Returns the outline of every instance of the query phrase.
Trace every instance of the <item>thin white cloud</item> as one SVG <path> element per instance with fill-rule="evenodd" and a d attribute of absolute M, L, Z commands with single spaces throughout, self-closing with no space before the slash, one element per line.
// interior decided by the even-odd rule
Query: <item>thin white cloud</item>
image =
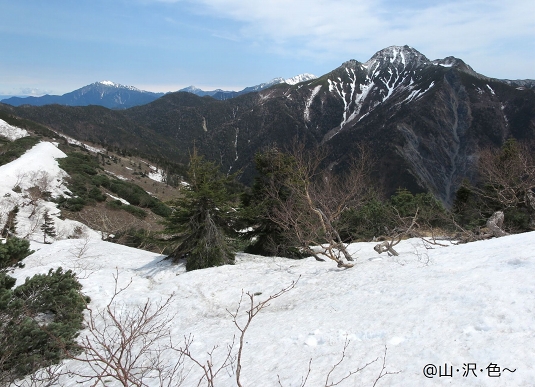
<path fill-rule="evenodd" d="M 380 49 L 393 44 L 410 44 L 432 59 L 450 55 L 465 54 L 465 61 L 481 59 L 482 63 L 496 55 L 490 51 L 500 44 L 506 57 L 509 48 L 507 42 L 526 38 L 526 45 L 535 41 L 535 3 L 531 0 L 511 0 L 507 2 L 495 0 L 450 1 L 421 5 L 409 2 L 405 6 L 378 0 L 360 1 L 348 0 L 272 0 L 263 2 L 235 0 L 195 0 L 197 12 L 235 21 L 242 25 L 237 32 L 243 40 L 280 54 L 305 56 L 313 58 L 326 58 L 334 55 L 349 59 L 359 55 L 370 55 Z M 368 56 L 354 58 L 360 60 L 367 60 Z"/>

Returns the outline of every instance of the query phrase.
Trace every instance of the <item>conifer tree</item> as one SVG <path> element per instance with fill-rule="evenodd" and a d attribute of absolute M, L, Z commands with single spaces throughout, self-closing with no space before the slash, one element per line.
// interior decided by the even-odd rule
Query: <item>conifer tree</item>
<path fill-rule="evenodd" d="M 54 220 L 49 214 L 48 209 L 44 214 L 44 222 L 42 226 L 40 227 L 43 232 L 43 242 L 47 244 L 46 240 L 47 236 L 51 238 L 53 238 L 57 236 L 55 228 Z"/>
<path fill-rule="evenodd" d="M 294 258 L 302 258 L 306 256 L 295 247 L 298 243 L 291 234 L 286 232 L 275 222 L 271 219 L 271 215 L 280 204 L 280 201 L 285 201 L 291 196 L 290 187 L 295 179 L 295 172 L 297 168 L 296 161 L 292 156 L 281 151 L 275 147 L 271 147 L 255 155 L 255 166 L 258 174 L 250 191 L 242 195 L 243 210 L 241 216 L 251 230 L 241 236 L 254 241 L 245 251 L 249 253 L 269 256 L 278 255 Z M 268 190 L 277 193 L 278 200 L 267 194 Z"/>
<path fill-rule="evenodd" d="M 175 208 L 167 223 L 167 232 L 174 234 L 179 241 L 179 246 L 167 257 L 175 262 L 182 258 L 187 258 L 186 270 L 192 270 L 234 263 L 234 254 L 229 243 L 229 238 L 233 233 L 233 224 L 236 218 L 236 211 L 231 205 L 234 197 L 227 191 L 227 185 L 233 180 L 235 176 L 225 176 L 221 173 L 216 165 L 203 159 L 194 149 L 193 153 L 190 158 L 190 164 L 188 174 L 189 185 L 183 190 L 183 196 L 175 201 Z"/>
<path fill-rule="evenodd" d="M 15 237 L 11 237 L 4 243 L 0 243 L 0 272 L 9 267 L 13 266 L 17 266 L 22 267 L 22 263 L 19 262 L 32 253 L 34 252 L 29 249 L 29 241 Z"/>

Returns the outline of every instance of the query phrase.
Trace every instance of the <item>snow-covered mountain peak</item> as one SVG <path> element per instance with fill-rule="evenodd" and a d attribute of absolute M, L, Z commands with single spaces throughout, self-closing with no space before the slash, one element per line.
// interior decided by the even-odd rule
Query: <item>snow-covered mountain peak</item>
<path fill-rule="evenodd" d="M 268 82 L 266 82 L 259 85 L 273 85 L 283 83 L 285 82 L 285 79 L 281 77 L 277 77 L 272 79 Z"/>
<path fill-rule="evenodd" d="M 381 50 L 374 54 L 365 64 L 368 70 L 374 71 L 378 68 L 393 67 L 391 66 L 398 67 L 409 68 L 413 69 L 429 62 L 428 58 L 412 47 L 406 45 L 404 46 L 391 46 Z"/>
<path fill-rule="evenodd" d="M 329 74 L 328 82 L 329 86 L 329 91 L 342 100 L 344 107 L 340 124 L 327 133 L 324 139 L 329 140 L 346 127 L 358 122 L 376 108 L 388 100 L 396 99 L 400 103 L 409 102 L 424 95 L 435 83 L 421 85 L 421 77 L 418 71 L 431 63 L 425 56 L 410 46 L 390 46 L 374 54 L 367 62 L 363 63 L 356 60 L 350 60 L 345 62 L 337 69 Z"/>
<path fill-rule="evenodd" d="M 116 83 L 109 81 L 105 80 L 103 81 L 96 82 L 88 86 L 94 86 L 92 85 L 99 87 L 99 86 L 103 86 L 111 88 L 122 89 L 131 90 L 129 91 L 145 92 L 133 86 L 128 86 Z"/>
<path fill-rule="evenodd" d="M 195 94 L 196 92 L 200 92 L 204 91 L 200 89 L 193 85 L 192 85 L 185 88 L 178 90 L 180 91 L 193 93 Z"/>
<path fill-rule="evenodd" d="M 289 85 L 294 85 L 303 82 L 316 79 L 318 78 L 315 75 L 307 73 L 305 73 L 289 78 L 284 79 L 286 78 L 279 77 L 275 78 L 268 82 L 257 86 L 262 86 L 262 88 L 273 85 L 285 83 Z"/>
<path fill-rule="evenodd" d="M 100 81 L 96 83 L 99 83 L 106 86 L 115 86 L 117 85 L 113 82 L 105 80 L 106 81 Z"/>
<path fill-rule="evenodd" d="M 282 82 L 292 85 L 303 82 L 316 79 L 317 78 L 315 75 L 307 73 L 302 73 L 304 74 L 297 75 L 291 78 L 286 79 Z"/>

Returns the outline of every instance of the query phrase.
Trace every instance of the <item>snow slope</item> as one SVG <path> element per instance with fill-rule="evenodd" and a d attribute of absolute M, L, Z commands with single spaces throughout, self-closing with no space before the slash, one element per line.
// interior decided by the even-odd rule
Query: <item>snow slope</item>
<path fill-rule="evenodd" d="M 58 149 L 55 144 L 48 142 L 42 142 L 37 144 L 17 159 L 7 164 L 0 166 L 0 224 L 4 225 L 11 210 L 18 206 L 19 210 L 17 218 L 17 232 L 19 236 L 42 241 L 42 233 L 39 228 L 42 223 L 43 213 L 48 210 L 54 219 L 58 238 L 66 238 L 73 235 L 76 228 L 84 232 L 86 236 L 98 237 L 98 234 L 79 222 L 59 219 L 60 212 L 55 203 L 46 200 L 38 192 L 49 192 L 53 198 L 62 195 L 67 195 L 71 192 L 65 186 L 64 179 L 69 175 L 59 167 L 57 159 L 66 157 L 65 153 Z"/>
<path fill-rule="evenodd" d="M 238 254 L 237 264 L 186 273 L 182 265 L 172 266 L 159 255 L 101 241 L 65 240 L 49 245 L 33 244 L 34 254 L 26 259 L 26 267 L 15 272 L 19 282 L 26 277 L 59 266 L 80 270 L 85 293 L 92 298 L 90 306 L 94 311 L 103 308 L 113 293 L 113 273 L 119 272 L 119 286 L 131 285 L 117 298 L 132 307 L 149 299 L 155 302 L 175 293 L 168 314 L 172 317 L 172 336 L 179 343 L 185 335 L 194 334 L 193 354 L 203 361 L 213 345 L 221 345 L 214 353 L 216 362 L 224 357 L 224 347 L 237 332 L 227 311 L 236 309 L 242 289 L 258 295 L 257 300 L 263 300 L 298 279 L 295 288 L 274 301 L 255 318 L 247 332 L 243 353 L 242 382 L 244 386 L 278 386 L 277 374 L 283 386 L 299 386 L 308 369 L 308 361 L 312 359 L 307 386 L 324 386 L 327 374 L 340 359 L 346 338 L 350 340 L 344 360 L 331 375 L 332 382 L 378 357 L 377 361 L 340 384 L 344 386 L 371 386 L 380 374 L 386 345 L 385 371 L 399 373 L 385 376 L 378 381 L 377 386 L 533 386 L 535 378 L 535 332 L 533 324 L 535 309 L 535 232 L 464 245 L 427 249 L 420 240 L 412 239 L 398 244 L 400 257 L 379 256 L 373 250 L 373 243 L 353 244 L 350 249 L 359 258 L 354 268 L 342 270 L 329 262 L 318 262 L 313 259 L 298 260 Z M 431 380 L 423 375 L 423 368 L 428 364 L 452 367 L 452 377 L 436 376 Z M 216 380 L 216 386 L 236 386 L 231 370 L 221 373 Z M 184 386 L 196 385 L 199 370 L 193 367 Z M 500 367 L 501 377 L 490 377 L 487 368 L 491 362 Z M 476 363 L 477 369 L 464 377 L 463 363 Z M 67 386 L 76 386 L 76 380 L 65 378 L 61 384 Z M 79 369 L 84 366 L 68 360 L 64 366 Z M 86 243 L 86 250 L 82 257 L 77 254 Z"/>

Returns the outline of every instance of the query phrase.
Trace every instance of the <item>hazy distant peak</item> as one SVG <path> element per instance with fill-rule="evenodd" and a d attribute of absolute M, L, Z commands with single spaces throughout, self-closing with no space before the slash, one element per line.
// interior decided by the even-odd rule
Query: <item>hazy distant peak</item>
<path fill-rule="evenodd" d="M 185 88 L 178 90 L 181 91 L 193 93 L 200 91 L 202 91 L 201 89 L 196 87 L 197 86 L 192 85 Z"/>

